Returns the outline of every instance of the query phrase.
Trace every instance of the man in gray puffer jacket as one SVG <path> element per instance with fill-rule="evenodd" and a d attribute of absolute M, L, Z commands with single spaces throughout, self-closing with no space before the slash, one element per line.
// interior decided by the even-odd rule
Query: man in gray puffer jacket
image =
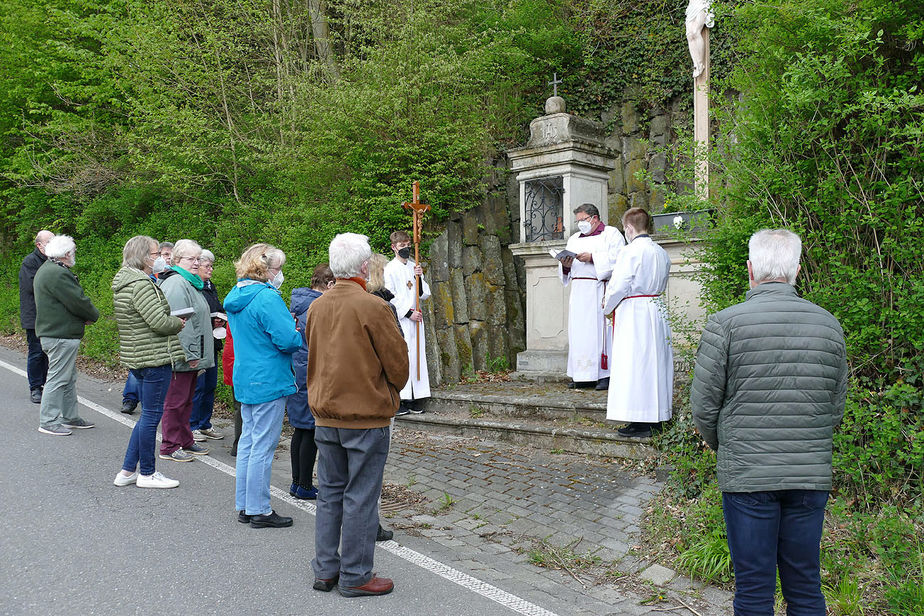
<path fill-rule="evenodd" d="M 819 552 L 825 506 L 832 483 L 832 433 L 844 415 L 848 370 L 843 330 L 834 315 L 798 296 L 793 286 L 799 270 L 801 239 L 785 229 L 757 231 L 750 239 L 748 269 L 751 288 L 744 301 L 709 317 L 697 354 L 691 398 L 694 423 L 709 446 L 717 452 L 717 472 L 736 583 L 734 614 L 772 616 L 777 567 L 790 616 L 825 616 L 825 601 L 821 592 Z"/>

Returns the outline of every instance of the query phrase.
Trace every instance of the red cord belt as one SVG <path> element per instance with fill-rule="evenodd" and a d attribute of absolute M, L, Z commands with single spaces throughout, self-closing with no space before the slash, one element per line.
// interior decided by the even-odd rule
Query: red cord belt
<path fill-rule="evenodd" d="M 658 293 L 660 294 L 650 294 L 634 295 L 625 297 L 624 299 L 641 298 L 649 298 L 658 297 L 662 294 Z"/>

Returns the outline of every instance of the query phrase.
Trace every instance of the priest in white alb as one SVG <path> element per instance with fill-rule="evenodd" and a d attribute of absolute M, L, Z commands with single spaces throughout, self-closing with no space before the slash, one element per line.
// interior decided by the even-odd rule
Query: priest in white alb
<path fill-rule="evenodd" d="M 410 258 L 410 236 L 404 231 L 395 231 L 390 235 L 391 245 L 396 257 L 386 265 L 384 271 L 385 287 L 395 295 L 391 301 L 395 308 L 408 350 L 410 367 L 408 381 L 400 393 L 401 402 L 396 415 L 424 412 L 420 400 L 431 396 L 426 359 L 425 334 L 422 312 L 418 309 L 420 301 L 430 298 L 430 289 L 423 276 L 422 268 Z"/>
<path fill-rule="evenodd" d="M 607 316 L 614 311 L 613 345 L 616 350 L 611 360 L 612 377 L 607 399 L 607 419 L 628 423 L 617 432 L 628 437 L 648 437 L 660 429 L 661 423 L 672 418 L 673 358 L 670 326 L 668 322 L 663 296 L 667 286 L 671 263 L 666 251 L 653 241 L 647 233 L 651 223 L 649 213 L 640 208 L 631 208 L 623 215 L 623 227 L 628 244 L 619 251 L 605 295 L 603 310 Z"/>
<path fill-rule="evenodd" d="M 599 390 L 608 389 L 611 371 L 609 363 L 612 339 L 601 308 L 605 288 L 611 272 L 611 263 L 620 248 L 625 245 L 625 240 L 617 228 L 603 224 L 598 209 L 594 204 L 585 203 L 577 207 L 574 211 L 579 232 L 571 236 L 566 245 L 566 250 L 576 254 L 560 260 L 559 271 L 562 284 L 571 287 L 569 303 L 569 342 L 567 374 L 572 379 L 569 388 L 593 387 Z"/>

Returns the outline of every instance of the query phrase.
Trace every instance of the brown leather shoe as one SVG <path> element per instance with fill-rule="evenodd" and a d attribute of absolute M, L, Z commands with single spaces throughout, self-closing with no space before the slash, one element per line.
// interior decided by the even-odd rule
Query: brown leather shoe
<path fill-rule="evenodd" d="M 385 578 L 379 578 L 374 573 L 372 577 L 365 585 L 354 587 L 337 586 L 341 595 L 345 597 L 372 596 L 384 595 L 390 593 L 394 589 L 394 585 L 391 579 Z"/>

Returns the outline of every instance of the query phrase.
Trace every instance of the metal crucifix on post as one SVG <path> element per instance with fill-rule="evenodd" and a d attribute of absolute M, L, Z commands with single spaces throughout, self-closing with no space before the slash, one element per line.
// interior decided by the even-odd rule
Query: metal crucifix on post
<path fill-rule="evenodd" d="M 413 200 L 410 202 L 403 202 L 403 208 L 412 210 L 412 238 L 414 245 L 414 254 L 415 266 L 418 266 L 420 262 L 419 255 L 419 247 L 421 239 L 422 223 L 423 213 L 429 210 L 430 206 L 419 202 L 419 181 L 413 181 Z M 417 379 L 420 380 L 420 321 L 415 321 L 416 332 L 417 374 Z M 416 285 L 415 302 L 415 311 L 420 312 L 421 280 L 419 274 L 415 278 Z"/>
<path fill-rule="evenodd" d="M 558 96 L 557 90 L 557 86 L 563 82 L 562 80 L 558 79 L 556 71 L 553 75 L 553 80 L 547 84 L 553 86 L 553 96 Z"/>

